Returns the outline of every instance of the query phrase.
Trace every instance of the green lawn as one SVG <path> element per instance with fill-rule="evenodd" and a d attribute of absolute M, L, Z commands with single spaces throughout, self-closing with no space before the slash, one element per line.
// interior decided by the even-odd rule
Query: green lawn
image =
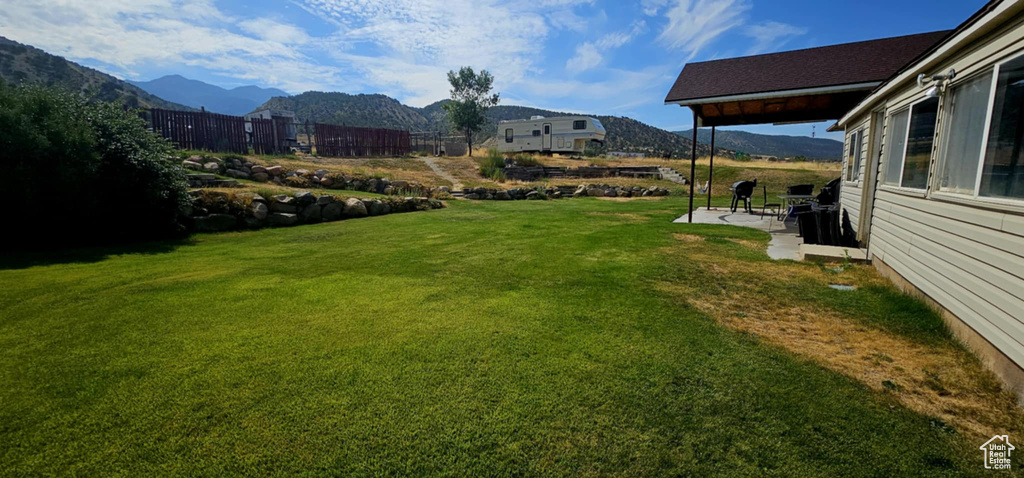
<path fill-rule="evenodd" d="M 760 267 L 773 267 L 764 254 L 724 243 L 724 237 L 765 242 L 767 235 L 748 229 L 670 224 L 683 210 L 683 197 L 622 202 L 585 199 L 537 202 L 452 202 L 448 209 L 289 228 L 198 236 L 184 242 L 7 259 L 0 272 L 0 469 L 4 475 L 380 475 L 688 475 L 871 476 L 980 474 L 978 444 L 854 380 L 746 334 L 727 329 L 655 284 L 689 280 L 685 257 L 670 258 L 674 232 L 706 235 L 710 246 Z M 849 307 L 828 292 L 803 297 L 824 306 Z M 868 322 L 892 311 L 878 305 L 863 312 Z M 923 309 L 915 320 L 939 320 Z"/>

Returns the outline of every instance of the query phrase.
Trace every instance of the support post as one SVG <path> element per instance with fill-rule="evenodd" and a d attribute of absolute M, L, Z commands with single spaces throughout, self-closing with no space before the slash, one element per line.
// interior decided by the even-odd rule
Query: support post
<path fill-rule="evenodd" d="M 697 136 L 698 118 L 696 109 L 692 106 L 693 116 L 693 131 L 692 140 L 691 161 L 691 165 L 689 200 L 689 205 L 688 222 L 692 224 L 694 196 L 695 169 L 697 150 Z"/>
<path fill-rule="evenodd" d="M 715 137 L 716 127 L 712 126 L 711 134 L 711 138 L 710 145 L 711 151 L 710 155 L 708 184 L 706 192 L 707 196 L 707 209 L 710 210 L 711 208 L 711 191 L 713 180 L 713 163 L 715 147 Z"/>

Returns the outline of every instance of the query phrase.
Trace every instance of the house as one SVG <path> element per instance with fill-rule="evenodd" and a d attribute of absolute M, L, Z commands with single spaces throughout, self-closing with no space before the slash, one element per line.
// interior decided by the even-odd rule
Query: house
<path fill-rule="evenodd" d="M 841 207 L 850 214 L 861 246 L 866 249 L 876 268 L 906 290 L 923 297 L 944 316 L 954 333 L 975 351 L 1021 397 L 1024 393 L 1024 140 L 1024 3 L 1017 1 L 993 1 L 901 69 L 843 115 L 832 129 L 846 131 Z"/>
<path fill-rule="evenodd" d="M 846 137 L 839 208 L 848 213 L 859 244 L 873 265 L 905 291 L 922 297 L 946 319 L 953 333 L 971 348 L 1021 398 L 1024 393 L 1024 150 L 1024 1 L 994 0 L 953 30 L 746 57 L 686 64 L 664 102 L 691 108 L 697 127 L 838 120 L 832 131 L 845 131 Z"/>

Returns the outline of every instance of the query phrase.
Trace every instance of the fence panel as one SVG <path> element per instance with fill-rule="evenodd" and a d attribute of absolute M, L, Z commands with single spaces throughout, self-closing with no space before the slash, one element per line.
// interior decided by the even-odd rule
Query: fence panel
<path fill-rule="evenodd" d="M 410 149 L 410 131 L 375 128 L 350 127 L 318 123 L 314 123 L 316 153 L 322 156 L 341 157 L 381 156 L 399 156 L 408 154 Z"/>
<path fill-rule="evenodd" d="M 190 112 L 156 109 L 150 109 L 150 121 L 154 131 L 175 144 L 178 149 L 190 149 L 243 154 L 249 152 L 245 131 L 245 118 L 206 112 Z"/>

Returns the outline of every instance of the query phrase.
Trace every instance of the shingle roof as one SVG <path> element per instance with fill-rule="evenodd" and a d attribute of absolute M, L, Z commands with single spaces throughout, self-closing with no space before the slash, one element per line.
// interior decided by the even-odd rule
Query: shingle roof
<path fill-rule="evenodd" d="M 848 85 L 884 81 L 948 35 L 950 31 L 933 32 L 783 52 L 686 64 L 666 98 L 667 103 L 727 96 Z"/>

